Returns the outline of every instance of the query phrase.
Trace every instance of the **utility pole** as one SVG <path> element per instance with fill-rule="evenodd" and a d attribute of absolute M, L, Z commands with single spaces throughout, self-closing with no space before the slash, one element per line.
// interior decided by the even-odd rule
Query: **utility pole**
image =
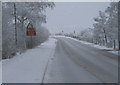
<path fill-rule="evenodd" d="M 17 46 L 17 33 L 16 20 L 16 6 L 14 2 L 14 13 L 15 25 L 15 42 Z"/>

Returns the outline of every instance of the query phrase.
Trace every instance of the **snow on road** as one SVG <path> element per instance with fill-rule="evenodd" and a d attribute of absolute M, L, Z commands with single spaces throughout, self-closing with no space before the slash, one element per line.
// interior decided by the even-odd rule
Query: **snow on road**
<path fill-rule="evenodd" d="M 118 55 L 118 51 L 116 51 L 112 48 L 108 48 L 104 46 L 96 45 L 92 43 L 84 41 L 78 40 L 74 38 L 63 36 L 53 36 L 56 37 L 62 37 L 67 38 L 80 42 L 84 44 L 89 45 L 92 47 L 93 47 L 104 50 L 110 50 L 107 52 L 114 53 L 112 54 Z"/>
<path fill-rule="evenodd" d="M 54 53 L 54 52 L 56 45 L 57 40 L 52 38 L 48 38 L 50 39 L 44 43 L 43 43 L 39 46 L 33 49 L 29 50 L 22 54 L 14 57 L 14 58 L 6 60 L 3 60 L 2 64 L 3 66 L 3 81 L 1 82 L 6 83 L 41 83 L 43 78 L 43 73 L 44 75 L 45 68 L 47 65 L 47 63 L 49 59 Z"/>
<path fill-rule="evenodd" d="M 50 59 L 47 70 L 44 80 L 44 83 L 114 83 L 118 82 L 118 60 L 117 55 L 112 54 L 107 52 L 105 52 L 102 50 L 97 49 L 88 45 L 85 45 L 79 42 L 72 39 L 66 38 L 57 37 L 58 42 L 55 50 L 55 55 L 54 53 L 53 59 Z"/>

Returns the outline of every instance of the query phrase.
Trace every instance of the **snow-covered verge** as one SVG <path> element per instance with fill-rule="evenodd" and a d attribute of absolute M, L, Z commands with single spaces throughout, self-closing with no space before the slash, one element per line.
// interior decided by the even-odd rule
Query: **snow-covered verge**
<path fill-rule="evenodd" d="M 104 46 L 97 45 L 93 43 L 85 42 L 87 41 L 77 40 L 77 39 L 65 36 L 52 36 L 55 37 L 62 37 L 67 38 L 80 42 L 84 44 L 89 45 L 96 48 L 104 50 L 108 50 L 107 51 L 116 55 L 118 55 L 118 51 L 116 51 L 112 48 L 108 48 Z"/>
<path fill-rule="evenodd" d="M 52 38 L 49 38 L 49 40 L 35 48 L 27 51 L 26 52 L 21 54 L 22 55 L 18 55 L 11 59 L 3 60 L 2 63 L 2 82 L 5 83 L 41 83 L 43 78 L 44 72 L 47 65 L 47 63 L 49 59 L 54 53 L 56 45 L 57 40 Z"/>

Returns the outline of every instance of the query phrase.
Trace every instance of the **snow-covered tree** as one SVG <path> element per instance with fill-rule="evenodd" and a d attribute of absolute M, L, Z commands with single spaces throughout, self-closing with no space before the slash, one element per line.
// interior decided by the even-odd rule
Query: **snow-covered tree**
<path fill-rule="evenodd" d="M 99 41 L 102 37 L 104 39 L 102 40 L 105 40 L 107 46 L 107 44 L 108 40 L 106 28 L 106 21 L 107 17 L 106 17 L 104 12 L 99 11 L 99 17 L 98 17 L 94 19 L 96 23 L 96 27 L 94 26 L 95 31 L 97 28 L 99 31 L 99 35 L 98 39 Z M 103 37 L 101 36 L 105 36 Z"/>
<path fill-rule="evenodd" d="M 107 16 L 107 34 L 110 42 L 117 41 L 118 41 L 118 3 L 116 2 L 113 3 L 112 4 L 111 2 L 110 7 L 107 8 L 105 12 L 106 12 Z M 114 42 L 114 44 L 115 44 L 115 43 Z"/>
<path fill-rule="evenodd" d="M 34 2 L 5 2 L 7 3 L 2 3 L 3 13 L 2 11 L 3 15 L 3 28 L 2 26 L 3 30 L 3 57 L 5 58 L 10 57 L 14 55 L 15 55 L 15 53 L 19 51 L 23 51 L 28 48 L 25 46 L 28 44 L 27 40 L 31 41 L 29 37 L 26 37 L 26 28 L 28 23 L 31 22 L 33 25 L 35 29 L 36 27 L 37 35 L 36 37 L 33 37 L 33 43 L 34 41 L 33 45 L 35 46 L 46 40 L 47 40 L 49 33 L 45 28 L 41 26 L 43 24 L 41 23 L 46 23 L 46 16 L 45 12 L 46 8 L 52 8 L 56 5 L 52 2 L 38 2 L 40 3 Z M 41 33 L 40 35 L 38 34 Z M 38 38 L 39 37 L 41 38 Z M 40 41 L 42 42 L 39 42 Z"/>
<path fill-rule="evenodd" d="M 112 2 L 108 8 L 106 8 L 105 12 L 101 12 L 100 10 L 99 15 L 98 17 L 94 19 L 95 21 L 94 26 L 93 24 L 94 28 L 94 40 L 97 44 L 99 43 L 103 43 L 103 45 L 105 45 L 109 47 L 113 47 L 116 48 L 118 44 L 118 3 L 116 2 Z"/>
<path fill-rule="evenodd" d="M 79 36 L 79 39 L 89 42 L 93 42 L 93 29 L 91 28 L 87 28 L 89 29 L 82 30 L 78 36 Z"/>

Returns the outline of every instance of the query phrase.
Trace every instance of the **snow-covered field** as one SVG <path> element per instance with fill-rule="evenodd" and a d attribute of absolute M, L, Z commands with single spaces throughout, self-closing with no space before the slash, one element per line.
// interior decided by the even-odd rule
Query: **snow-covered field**
<path fill-rule="evenodd" d="M 96 48 L 106 50 L 111 50 L 107 52 L 110 52 L 114 54 L 118 55 L 118 51 L 116 51 L 112 48 L 108 48 L 104 46 L 96 45 L 95 44 L 84 41 L 78 40 L 74 38 L 63 36 L 52 36 L 55 37 L 63 37 L 67 38 L 80 42 L 84 44 L 89 45 Z"/>
<path fill-rule="evenodd" d="M 4 60 L 3 59 L 2 64 L 3 70 L 2 68 L 3 73 L 2 71 L 3 77 L 2 82 L 5 83 L 41 83 L 43 78 L 44 72 L 47 65 L 49 59 L 54 53 L 55 48 L 57 40 L 52 38 L 48 38 L 50 39 L 44 43 L 43 43 L 39 46 L 33 49 L 29 50 L 24 53 L 23 53 L 20 55 L 18 55 L 11 59 Z"/>

